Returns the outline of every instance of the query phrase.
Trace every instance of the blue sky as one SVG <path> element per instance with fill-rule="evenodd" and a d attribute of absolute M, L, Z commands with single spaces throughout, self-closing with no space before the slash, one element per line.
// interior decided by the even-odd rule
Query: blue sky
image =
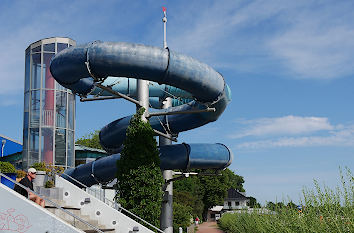
<path fill-rule="evenodd" d="M 205 0 L 157 1 L 100 1 L 96 0 L 74 1 L 19 1 L 3 0 L 0 4 L 1 35 L 0 40 L 0 109 L 0 134 L 22 141 L 24 63 L 24 51 L 30 43 L 46 37 L 60 36 L 73 38 L 79 44 L 95 40 L 110 41 L 122 41 L 162 47 L 162 5 L 167 7 L 168 22 L 167 41 L 170 49 L 189 55 L 210 65 L 224 76 L 232 91 L 233 100 L 218 121 L 179 135 L 179 142 L 218 142 L 226 144 L 233 150 L 235 157 L 230 168 L 244 177 L 247 194 L 255 197 L 263 203 L 267 200 L 273 201 L 290 198 L 297 202 L 303 186 L 312 187 L 313 178 L 332 187 L 338 182 L 339 166 L 354 169 L 354 78 L 354 23 L 354 1 L 241 1 L 231 0 L 209 1 Z M 103 102 L 77 103 L 76 136 L 80 137 L 116 119 L 133 113 L 136 107 L 122 99 Z"/>

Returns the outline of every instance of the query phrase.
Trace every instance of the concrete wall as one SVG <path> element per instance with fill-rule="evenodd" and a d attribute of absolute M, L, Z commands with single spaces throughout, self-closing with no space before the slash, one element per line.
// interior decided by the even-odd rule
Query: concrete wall
<path fill-rule="evenodd" d="M 82 232 L 63 221 L 48 211 L 9 188 L 1 184 L 0 185 L 0 232 L 37 233 L 63 233 Z"/>

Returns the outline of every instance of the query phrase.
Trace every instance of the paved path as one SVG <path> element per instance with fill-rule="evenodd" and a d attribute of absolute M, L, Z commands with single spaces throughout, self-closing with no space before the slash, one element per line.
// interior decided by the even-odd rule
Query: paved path
<path fill-rule="evenodd" d="M 225 233 L 222 230 L 218 229 L 217 223 L 215 222 L 203 222 L 202 224 L 198 225 L 198 229 L 197 233 Z"/>

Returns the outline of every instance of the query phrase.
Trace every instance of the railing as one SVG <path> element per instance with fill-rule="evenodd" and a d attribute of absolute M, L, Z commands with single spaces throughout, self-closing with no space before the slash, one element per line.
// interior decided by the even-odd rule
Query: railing
<path fill-rule="evenodd" d="M 54 110 L 42 110 L 42 122 L 43 126 L 53 126 L 54 124 Z"/>
<path fill-rule="evenodd" d="M 87 226 L 96 231 L 96 232 L 103 233 L 103 231 L 102 231 L 96 227 L 72 213 L 66 210 L 61 207 L 56 203 L 45 197 L 33 191 L 27 187 L 21 184 L 2 173 L 0 173 L 0 177 L 1 176 L 5 178 L 19 186 L 29 192 L 33 193 L 38 196 L 45 200 L 47 202 L 51 204 L 58 209 L 71 216 L 74 218 L 74 222 L 75 224 L 75 219 L 83 223 Z"/>
<path fill-rule="evenodd" d="M 33 128 L 38 128 L 39 126 L 39 115 L 38 118 L 32 117 L 30 123 L 30 127 Z"/>
<path fill-rule="evenodd" d="M 238 210 L 250 208 L 247 206 L 243 206 L 239 205 L 237 206 L 223 206 L 223 209 L 232 210 Z"/>
<path fill-rule="evenodd" d="M 162 230 L 156 227 L 145 220 L 141 218 L 133 213 L 127 210 L 117 203 L 105 197 L 101 198 L 99 198 L 100 200 L 112 208 L 120 212 L 123 212 L 133 217 L 141 222 L 142 222 L 155 230 L 161 233 L 165 233 Z M 60 175 L 64 176 L 63 175 L 67 177 L 84 188 L 85 188 L 85 191 L 90 194 L 90 192 L 96 193 L 97 190 L 93 190 L 89 187 L 67 174 L 64 173 Z M 93 196 L 94 196 L 97 198 L 94 194 Z"/>

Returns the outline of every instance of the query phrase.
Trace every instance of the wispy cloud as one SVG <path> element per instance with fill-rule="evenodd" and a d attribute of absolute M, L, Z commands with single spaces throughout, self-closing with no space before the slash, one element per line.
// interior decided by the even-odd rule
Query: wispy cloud
<path fill-rule="evenodd" d="M 264 118 L 252 120 L 245 121 L 245 120 L 239 122 L 246 126 L 240 133 L 238 133 L 229 136 L 232 138 L 240 138 L 248 136 L 264 136 L 283 135 L 287 135 L 304 134 L 311 133 L 322 130 L 331 130 L 335 127 L 330 124 L 328 119 L 323 117 L 308 117 L 294 116 L 291 115 L 282 117 L 274 118 Z"/>
<path fill-rule="evenodd" d="M 207 1 L 202 6 L 190 7 L 191 9 L 181 9 L 178 15 L 179 24 L 173 27 L 172 35 L 169 39 L 170 45 L 178 50 L 186 52 L 201 59 L 218 68 L 227 68 L 243 72 L 256 73 L 260 74 L 266 72 L 273 75 L 288 76 L 295 78 L 331 79 L 350 76 L 354 74 L 354 68 L 351 64 L 354 57 L 354 41 L 350 38 L 354 37 L 353 15 L 351 10 L 353 6 L 352 2 L 324 1 L 320 4 L 316 1 L 252 1 L 247 3 L 240 1 L 225 1 L 211 2 Z"/>
<path fill-rule="evenodd" d="M 112 40 L 114 33 L 106 33 L 106 31 L 123 31 L 122 34 L 133 33 L 136 31 L 130 29 L 133 22 L 138 24 L 140 19 L 142 21 L 145 19 L 137 17 L 121 23 L 106 25 L 114 19 L 122 22 L 124 18 L 128 18 L 129 13 L 123 8 L 116 8 L 122 1 L 105 1 L 105 4 L 97 4 L 97 1 L 65 1 L 61 4 L 49 3 L 45 1 L 33 3 L 28 3 L 25 1 L 14 1 L 4 5 L 0 12 L 0 19 L 3 23 L 0 32 L 3 36 L 0 40 L 0 81 L 1 85 L 0 92 L 1 98 L 6 95 L 15 93 L 17 94 L 22 93 L 24 84 L 24 72 L 25 64 L 24 57 L 27 46 L 36 41 L 45 38 L 56 36 L 71 37 L 79 43 L 85 43 L 89 40 L 103 39 L 102 34 L 108 40 Z M 90 12 L 94 7 L 96 17 L 89 17 L 83 12 Z M 133 3 L 129 5 L 135 9 L 141 6 L 137 3 Z M 79 40 L 85 38 L 82 42 Z"/>
<path fill-rule="evenodd" d="M 168 43 L 171 49 L 185 53 L 204 61 L 218 69 L 230 69 L 245 73 L 261 74 L 320 79 L 330 79 L 354 75 L 354 68 L 352 62 L 354 55 L 354 32 L 352 8 L 354 3 L 343 1 L 324 1 L 320 4 L 316 1 L 282 1 L 278 0 L 262 1 L 237 1 L 233 0 L 211 1 L 205 0 L 202 5 L 199 1 L 185 1 L 181 3 L 169 3 L 168 16 Z M 56 36 L 68 36 L 81 42 L 97 39 L 106 40 L 121 40 L 135 42 L 157 43 L 161 29 L 161 15 L 156 14 L 162 3 L 155 1 L 149 1 L 149 10 L 141 3 L 127 3 L 123 1 L 105 1 L 105 4 L 97 4 L 97 1 L 66 1 L 62 4 L 44 4 L 45 0 L 34 4 L 21 1 L 4 5 L 0 14 L 0 20 L 5 22 L 0 30 L 4 36 L 1 40 L 0 69 L 1 95 L 22 90 L 23 86 L 24 49 L 32 42 L 45 37 Z M 94 8 L 96 17 L 88 17 L 82 12 L 90 12 Z M 139 17 L 131 17 L 133 12 L 138 12 Z M 112 18 L 118 22 L 112 24 Z"/>
<path fill-rule="evenodd" d="M 351 22 L 353 18 L 349 19 L 347 13 L 346 4 L 340 3 L 337 6 L 325 4 L 314 11 L 312 8 L 300 9 L 298 17 L 294 18 L 294 23 L 290 24 L 289 28 L 272 39 L 268 42 L 268 46 L 275 56 L 283 60 L 283 64 L 301 78 L 330 79 L 346 76 L 354 73 L 354 67 L 352 64 L 354 49 L 354 42 L 352 39 L 354 36 L 354 28 Z"/>
<path fill-rule="evenodd" d="M 269 148 L 290 147 L 300 147 L 323 146 L 345 146 L 354 147 L 354 125 L 350 125 L 344 126 L 342 125 L 337 127 L 329 127 L 334 129 L 329 131 L 325 134 L 320 136 L 305 136 L 301 135 L 296 137 L 294 136 L 290 137 L 286 136 L 278 137 L 262 140 L 256 140 L 248 141 L 240 143 L 235 146 L 238 149 L 245 149 L 249 150 Z"/>

